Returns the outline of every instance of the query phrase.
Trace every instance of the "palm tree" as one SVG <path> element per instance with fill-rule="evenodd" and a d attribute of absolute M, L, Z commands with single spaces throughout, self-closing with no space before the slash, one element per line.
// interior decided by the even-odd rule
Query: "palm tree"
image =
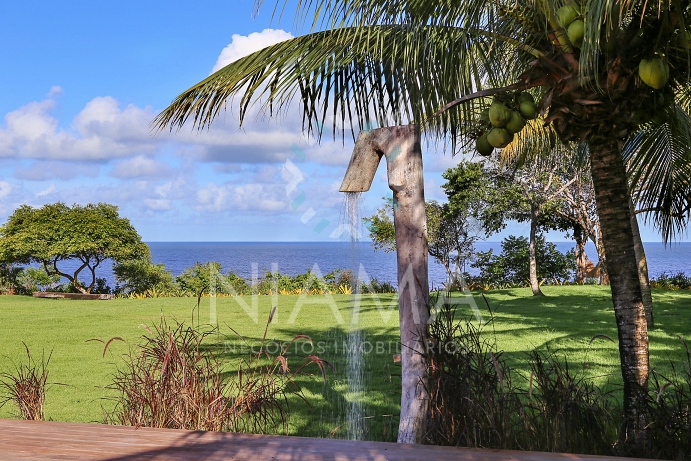
<path fill-rule="evenodd" d="M 298 3 L 298 24 L 313 18 L 308 34 L 270 46 L 232 63 L 178 96 L 153 122 L 158 129 L 181 127 L 189 120 L 200 129 L 207 128 L 233 98 L 238 97 L 240 122 L 254 104 L 272 115 L 281 113 L 298 95 L 306 131 L 318 137 L 327 118 L 335 135 L 340 125 L 351 124 L 353 131 L 375 123 L 381 126 L 417 123 L 429 138 L 450 139 L 452 148 L 482 135 L 484 122 L 480 113 L 490 105 L 492 96 L 510 98 L 513 92 L 527 91 L 536 99 L 542 122 L 554 136 L 549 142 L 587 143 L 616 317 L 624 390 L 622 440 L 637 443 L 644 440 L 645 404 L 648 380 L 648 337 L 634 248 L 629 206 L 629 184 L 622 151 L 632 151 L 650 173 L 638 175 L 643 184 L 637 203 L 651 203 L 656 211 L 671 204 L 666 198 L 656 202 L 661 190 L 672 193 L 672 206 L 681 202 L 675 194 L 689 188 L 667 184 L 669 176 L 655 174 L 663 151 L 674 165 L 689 158 L 688 145 L 676 142 L 691 133 L 689 69 L 689 0 L 634 1 L 630 0 L 584 0 L 581 5 L 563 0 L 318 0 Z M 690 213 L 679 206 L 676 213 L 660 213 L 665 238 L 672 236 Z M 420 441 L 424 431 L 399 435 L 399 441 Z M 420 405 L 412 417 L 424 420 L 424 405 Z"/>

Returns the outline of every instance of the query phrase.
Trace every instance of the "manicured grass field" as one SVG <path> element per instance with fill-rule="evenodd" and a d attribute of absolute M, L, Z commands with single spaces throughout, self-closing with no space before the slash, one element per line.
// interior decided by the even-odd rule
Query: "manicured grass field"
<path fill-rule="evenodd" d="M 144 325 L 155 325 L 163 315 L 171 323 L 173 319 L 190 323 L 196 298 L 163 298 L 138 300 L 82 301 L 39 299 L 4 295 L 0 300 L 0 371 L 12 372 L 12 363 L 25 360 L 24 341 L 35 357 L 53 349 L 49 380 L 55 384 L 47 391 L 46 418 L 61 421 L 102 422 L 104 412 L 112 407 L 107 386 L 122 355 L 145 332 Z M 608 287 L 585 286 L 581 287 L 543 287 L 546 298 L 532 298 L 528 289 L 501 290 L 485 293 L 492 315 L 480 293 L 473 298 L 484 323 L 484 332 L 493 335 L 513 366 L 525 370 L 525 353 L 535 348 L 550 349 L 566 355 L 575 369 L 581 370 L 600 382 L 615 386 L 619 379 L 617 344 L 595 335 L 606 335 L 616 341 L 616 329 Z M 344 416 L 351 396 L 347 391 L 345 347 L 352 327 L 352 297 L 338 294 L 331 303 L 325 296 L 278 296 L 278 315 L 268 332 L 269 346 L 274 349 L 298 333 L 312 337 L 313 347 L 301 342 L 291 349 L 290 365 L 295 368 L 301 357 L 313 353 L 334 364 L 337 370 L 328 372 L 327 382 L 323 383 L 316 367 L 311 369 L 314 375 L 299 378 L 310 406 L 295 398 L 291 399 L 290 434 L 327 437 L 335 429 L 337 437 L 345 435 Z M 364 332 L 364 391 L 366 439 L 394 441 L 400 395 L 400 369 L 393 361 L 398 339 L 398 311 L 387 311 L 393 300 L 393 295 L 364 296 L 356 325 Z M 225 358 L 231 371 L 241 356 L 247 357 L 251 346 L 259 344 L 272 304 L 270 296 L 259 296 L 255 320 L 244 309 L 252 310 L 251 298 L 216 298 L 216 316 L 220 332 L 210 338 L 209 346 Z M 682 357 L 682 346 L 676 335 L 691 339 L 691 291 L 656 291 L 654 295 L 656 325 L 651 334 L 651 367 L 662 372 L 669 371 L 669 360 Z M 199 315 L 200 324 L 208 326 L 212 314 L 210 298 L 203 298 Z M 126 342 L 113 342 L 103 358 L 103 345 L 90 339 L 108 339 L 121 336 Z M 476 317 L 466 298 L 458 308 L 458 317 Z M 15 409 L 9 404 L 0 410 L 0 417 L 11 417 Z M 245 343 L 232 333 L 229 326 L 243 336 Z"/>

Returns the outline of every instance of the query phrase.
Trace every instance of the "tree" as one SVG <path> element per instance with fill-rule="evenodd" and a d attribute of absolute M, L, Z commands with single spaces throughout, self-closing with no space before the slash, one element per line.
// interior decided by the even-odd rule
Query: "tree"
<path fill-rule="evenodd" d="M 452 210 L 448 204 L 441 204 L 432 200 L 426 203 L 427 228 L 429 243 L 428 250 L 430 255 L 439 261 L 444 267 L 449 277 L 449 286 L 458 286 L 459 279 L 458 275 L 463 271 L 466 263 L 472 256 L 474 252 L 474 242 L 478 240 L 481 227 L 472 219 L 457 209 Z M 376 250 L 382 250 L 386 252 L 392 252 L 396 250 L 395 232 L 392 216 L 392 202 L 388 199 L 384 206 L 378 209 L 376 214 L 363 219 L 369 231 L 369 236 Z"/>
<path fill-rule="evenodd" d="M 153 263 L 150 256 L 142 258 L 117 262 L 113 267 L 116 283 L 116 292 L 127 293 L 144 293 L 149 290 L 159 287 L 164 290 L 168 289 L 173 287 L 175 283 L 171 272 L 167 270 L 163 264 L 157 264 Z"/>
<path fill-rule="evenodd" d="M 529 162 L 523 162 L 519 164 L 503 164 L 493 161 L 478 163 L 463 162 L 457 166 L 446 171 L 443 176 L 447 181 L 442 187 L 446 192 L 454 210 L 465 210 L 484 223 L 485 232 L 488 236 L 504 228 L 508 220 L 530 223 L 529 281 L 534 296 L 542 296 L 538 274 L 536 240 L 540 231 L 545 230 L 564 229 L 565 223 L 556 211 L 561 207 L 557 198 L 568 185 L 563 185 L 555 180 L 560 167 L 559 163 L 543 161 L 539 158 L 534 158 Z"/>
<path fill-rule="evenodd" d="M 26 263 L 35 262 L 41 264 L 48 276 L 57 275 L 70 281 L 79 292 L 90 293 L 97 281 L 96 270 L 102 262 L 109 259 L 118 262 L 146 257 L 149 253 L 148 247 L 128 220 L 119 216 L 117 207 L 106 203 L 67 206 L 61 202 L 36 208 L 24 204 L 13 212 L 5 225 L 0 228 L 0 258 L 7 263 Z M 64 271 L 58 265 L 67 260 L 78 260 L 82 264 L 71 274 Z M 88 285 L 79 280 L 79 276 L 85 268 L 90 272 L 91 280 Z"/>
<path fill-rule="evenodd" d="M 237 94 L 241 124 L 250 107 L 259 107 L 271 115 L 281 113 L 299 94 L 305 129 L 319 138 L 328 117 L 334 133 L 349 123 L 353 132 L 375 123 L 386 128 L 405 123 L 418 124 L 429 137 L 464 142 L 482 139 L 489 127 L 481 112 L 492 104 L 491 97 L 526 105 L 525 118 L 541 114 L 529 136 L 512 135 L 504 128 L 492 139 L 500 147 L 512 143 L 553 144 L 586 143 L 590 152 L 590 165 L 610 278 L 614 310 L 618 328 L 622 376 L 624 385 L 622 447 L 645 443 L 645 404 L 649 374 L 648 339 L 629 211 L 629 181 L 622 156 L 625 146 L 640 139 L 632 153 L 654 172 L 664 158 L 672 158 L 671 168 L 688 160 L 691 137 L 689 67 L 688 25 L 691 21 L 687 0 L 651 2 L 584 0 L 580 5 L 554 0 L 519 1 L 462 0 L 451 2 L 436 0 L 321 0 L 298 3 L 298 24 L 313 15 L 310 33 L 278 43 L 231 63 L 178 96 L 154 121 L 156 128 L 181 127 L 189 120 L 204 130 Z M 690 201 L 683 186 L 667 188 L 670 176 L 649 174 L 650 181 L 642 191 L 653 198 L 668 190 L 673 202 L 663 201 L 654 209 L 665 238 L 673 236 L 674 229 L 686 225 L 691 208 L 678 207 L 677 214 L 670 212 L 670 205 Z M 419 441 L 420 433 L 399 430 L 399 441 Z M 537 103 L 521 101 L 526 90 Z M 421 405 L 415 418 L 423 419 L 425 407 Z"/>
<path fill-rule="evenodd" d="M 531 278 L 531 245 L 528 239 L 521 237 L 509 236 L 501 242 L 502 251 L 497 257 L 491 249 L 486 252 L 480 252 L 472 266 L 481 270 L 479 277 L 480 283 L 497 285 L 506 284 L 521 285 Z M 544 235 L 538 234 L 535 240 L 535 245 L 537 256 L 537 278 L 544 280 L 567 280 L 572 278 L 575 268 L 573 249 L 565 254 L 558 251 L 555 244 L 545 241 Z"/>

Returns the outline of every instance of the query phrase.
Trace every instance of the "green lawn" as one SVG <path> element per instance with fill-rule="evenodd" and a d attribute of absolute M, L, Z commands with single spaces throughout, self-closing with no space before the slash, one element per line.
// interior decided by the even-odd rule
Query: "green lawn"
<path fill-rule="evenodd" d="M 167 298 L 136 300 L 84 301 L 37 299 L 16 296 L 2 296 L 0 300 L 1 350 L 0 371 L 12 371 L 12 362 L 24 359 L 23 340 L 34 355 L 54 349 L 50 367 L 50 381 L 56 383 L 48 392 L 45 415 L 52 420 L 102 422 L 102 408 L 110 409 L 109 391 L 105 389 L 121 356 L 145 331 L 143 326 L 157 323 L 161 316 L 191 323 L 191 311 L 197 301 L 190 298 Z M 494 324 L 484 326 L 488 335 L 495 331 L 499 348 L 506 351 L 511 364 L 520 368 L 525 366 L 525 352 L 537 348 L 563 351 L 574 365 L 602 383 L 619 381 L 617 345 L 604 339 L 589 340 L 596 335 L 607 335 L 616 341 L 616 330 L 608 287 L 587 286 L 582 287 L 543 287 L 547 298 L 532 298 L 528 289 L 500 290 L 484 294 L 493 310 Z M 300 379 L 310 406 L 293 399 L 289 433 L 308 436 L 327 436 L 338 427 L 337 436 L 344 433 L 343 419 L 349 398 L 345 374 L 346 358 L 343 347 L 351 327 L 351 297 L 347 295 L 333 296 L 336 308 L 322 296 L 278 296 L 278 317 L 269 330 L 270 341 L 287 341 L 297 334 L 307 334 L 314 340 L 314 348 L 292 349 L 291 366 L 297 364 L 298 356 L 314 353 L 334 364 L 337 370 L 329 373 L 327 383 L 322 382 L 315 367 L 315 376 Z M 394 440 L 400 392 L 400 368 L 391 361 L 397 345 L 398 312 L 385 310 L 393 299 L 391 295 L 379 295 L 380 307 L 370 295 L 362 301 L 358 326 L 363 330 L 368 346 L 364 371 L 367 439 Z M 651 366 L 662 371 L 669 370 L 669 359 L 682 356 L 677 334 L 691 340 L 691 292 L 656 291 L 654 295 L 656 326 L 651 332 Z M 212 337 L 209 345 L 225 357 L 229 368 L 249 349 L 228 328 L 233 328 L 252 345 L 261 338 L 271 306 L 271 297 L 259 297 L 257 323 L 243 309 L 252 305 L 249 297 L 239 298 L 246 303 L 244 307 L 234 298 L 216 298 L 216 312 L 221 334 Z M 105 340 L 118 336 L 128 343 L 114 342 L 103 359 L 103 344 L 87 340 L 94 338 Z M 202 325 L 210 321 L 210 299 L 202 299 L 200 318 Z M 475 295 L 484 322 L 491 318 L 482 296 Z M 0 417 L 11 417 L 14 410 L 9 403 L 0 412 Z M 458 307 L 460 316 L 473 316 L 468 304 Z M 298 299 L 307 302 L 299 308 Z"/>

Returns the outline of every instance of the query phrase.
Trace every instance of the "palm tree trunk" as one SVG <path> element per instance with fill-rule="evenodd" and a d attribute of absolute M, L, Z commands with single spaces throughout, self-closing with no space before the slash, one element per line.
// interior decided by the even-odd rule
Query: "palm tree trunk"
<path fill-rule="evenodd" d="M 629 205 L 629 194 L 626 174 L 621 154 L 619 143 L 609 137 L 594 135 L 587 140 L 591 151 L 591 172 L 596 195 L 596 203 L 600 221 L 619 339 L 619 349 L 624 388 L 623 419 L 621 441 L 624 446 L 637 445 L 645 441 L 646 413 L 646 400 L 649 370 L 648 337 L 647 326 L 638 273 Z"/>
<path fill-rule="evenodd" d="M 631 216 L 631 221 L 634 240 L 634 249 L 638 267 L 639 279 L 641 285 L 642 299 L 645 309 L 647 325 L 649 330 L 654 327 L 653 303 L 649 279 L 647 261 L 641 237 L 633 201 L 629 199 L 629 204 Z"/>
<path fill-rule="evenodd" d="M 607 270 L 607 263 L 604 245 L 602 239 L 601 222 L 596 233 L 595 240 L 595 244 L 598 255 L 599 277 L 599 281 L 600 285 L 609 285 L 610 282 Z"/>
<path fill-rule="evenodd" d="M 545 296 L 541 291 L 537 275 L 536 248 L 536 242 L 539 212 L 539 208 L 533 205 L 531 207 L 531 216 L 529 250 L 529 274 L 531 289 L 534 296 Z"/>

